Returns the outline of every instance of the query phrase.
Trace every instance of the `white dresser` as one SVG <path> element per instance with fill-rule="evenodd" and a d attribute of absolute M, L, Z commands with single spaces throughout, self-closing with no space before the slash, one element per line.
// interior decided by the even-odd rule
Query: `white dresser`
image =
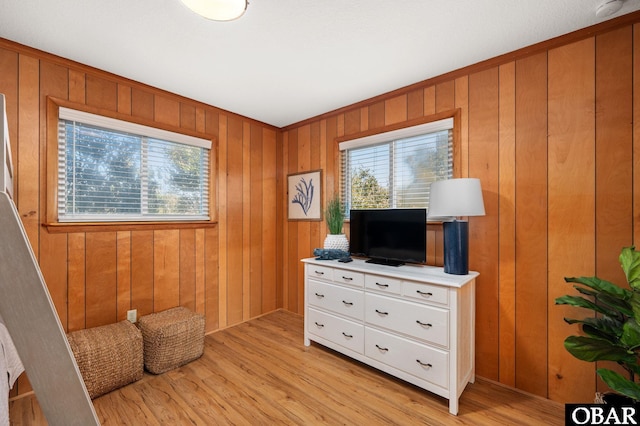
<path fill-rule="evenodd" d="M 478 275 L 475 271 L 463 276 L 446 274 L 438 267 L 406 265 L 398 267 L 369 264 L 360 259 L 347 263 L 309 258 L 301 260 L 305 265 L 305 321 L 304 342 L 308 347 L 311 340 L 448 399 L 450 413 L 457 414 L 459 397 L 467 384 L 475 379 L 474 345 L 475 327 L 475 279 Z"/>

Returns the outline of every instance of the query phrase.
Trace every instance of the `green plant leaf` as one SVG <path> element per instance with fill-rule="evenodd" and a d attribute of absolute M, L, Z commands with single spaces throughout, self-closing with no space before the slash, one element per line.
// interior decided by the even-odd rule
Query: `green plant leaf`
<path fill-rule="evenodd" d="M 597 277 L 564 277 L 566 282 L 578 283 L 584 285 L 600 292 L 606 293 L 612 296 L 625 300 L 630 300 L 632 293 L 630 290 L 624 289 L 608 281 L 603 280 Z"/>
<path fill-rule="evenodd" d="M 629 301 L 618 298 L 605 293 L 601 293 L 596 296 L 597 303 L 601 305 L 603 304 L 610 308 L 615 310 L 628 317 L 634 315 L 632 307 Z"/>
<path fill-rule="evenodd" d="M 580 293 L 585 295 L 594 297 L 595 298 L 600 292 L 589 289 L 581 286 L 576 285 L 572 286 Z"/>
<path fill-rule="evenodd" d="M 633 317 L 637 321 L 640 317 L 640 293 L 636 292 L 634 292 L 631 301 L 630 299 L 630 304 L 634 314 Z"/>
<path fill-rule="evenodd" d="M 633 318 L 629 318 L 623 326 L 623 333 L 620 338 L 620 342 L 627 348 L 634 349 L 640 345 L 640 325 Z"/>
<path fill-rule="evenodd" d="M 589 317 L 581 320 L 564 318 L 568 324 L 581 324 L 584 331 L 593 337 L 601 336 L 601 337 L 613 342 L 617 341 L 623 333 L 623 323 L 607 316 L 597 317 Z M 597 335 L 594 335 L 588 328 L 594 329 L 598 331 Z"/>
<path fill-rule="evenodd" d="M 628 283 L 631 288 L 635 290 L 640 290 L 640 252 L 636 251 L 634 246 L 623 248 L 619 257 L 620 262 Z"/>
<path fill-rule="evenodd" d="M 597 373 L 604 382 L 612 389 L 621 394 L 625 395 L 634 400 L 640 400 L 640 385 L 639 385 L 624 377 L 618 373 L 608 369 L 601 368 L 597 369 Z"/>
<path fill-rule="evenodd" d="M 577 307 L 580 307 L 593 310 L 593 311 L 598 312 L 611 317 L 617 317 L 618 313 L 614 311 L 609 310 L 586 299 L 582 297 L 567 295 L 555 298 L 555 304 L 562 305 L 560 304 L 565 304 Z"/>
<path fill-rule="evenodd" d="M 575 357 L 581 360 L 591 362 L 605 360 L 627 363 L 635 363 L 636 359 L 635 354 L 626 350 L 625 348 L 615 345 L 605 340 L 583 336 L 570 336 L 565 339 L 564 344 L 565 348 Z"/>

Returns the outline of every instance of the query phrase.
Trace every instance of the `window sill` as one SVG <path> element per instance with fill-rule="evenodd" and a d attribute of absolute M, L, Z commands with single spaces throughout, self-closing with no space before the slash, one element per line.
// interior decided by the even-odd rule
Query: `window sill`
<path fill-rule="evenodd" d="M 175 222 L 108 222 L 104 223 L 100 222 L 50 223 L 46 223 L 42 225 L 50 233 L 98 232 L 134 231 L 151 230 L 197 229 L 213 227 L 217 225 L 217 221 L 177 221 Z"/>

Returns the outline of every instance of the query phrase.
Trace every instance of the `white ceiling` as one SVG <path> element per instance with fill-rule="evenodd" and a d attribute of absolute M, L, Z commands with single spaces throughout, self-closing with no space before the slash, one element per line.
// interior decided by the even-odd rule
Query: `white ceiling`
<path fill-rule="evenodd" d="M 0 0 L 0 37 L 30 46 L 280 127 L 284 126 L 487 59 L 640 9 L 640 0 L 625 0 L 622 10 L 606 18 L 597 18 L 595 12 L 602 0 L 251 0 L 245 15 L 238 20 L 229 22 L 209 21 L 191 12 L 178 0 Z"/>

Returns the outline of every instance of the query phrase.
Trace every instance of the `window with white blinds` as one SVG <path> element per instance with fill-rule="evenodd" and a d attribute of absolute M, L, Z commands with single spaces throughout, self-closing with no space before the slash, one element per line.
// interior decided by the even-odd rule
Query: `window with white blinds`
<path fill-rule="evenodd" d="M 343 142 L 339 144 L 342 165 L 341 182 L 341 196 L 347 211 L 351 209 L 382 208 L 428 208 L 430 184 L 437 180 L 453 178 L 453 118 L 430 123 Z"/>
<path fill-rule="evenodd" d="M 58 130 L 58 221 L 64 222 L 171 221 L 209 219 L 209 162 L 211 141 L 173 132 L 60 107 Z"/>

